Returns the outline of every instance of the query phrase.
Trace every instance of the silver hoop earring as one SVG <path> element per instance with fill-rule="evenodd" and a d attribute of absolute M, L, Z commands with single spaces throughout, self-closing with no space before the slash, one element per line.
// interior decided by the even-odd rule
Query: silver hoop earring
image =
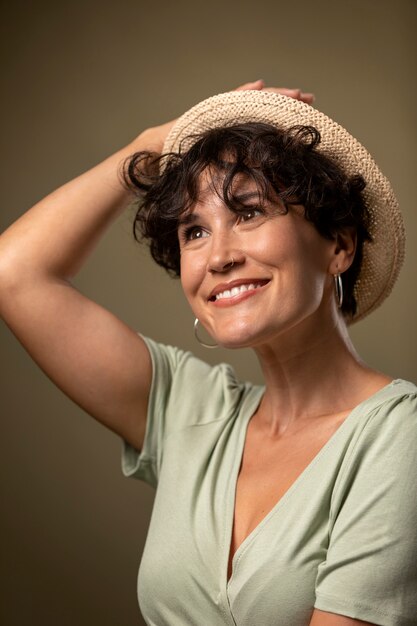
<path fill-rule="evenodd" d="M 197 340 L 203 347 L 211 349 L 219 347 L 218 346 L 218 344 L 208 344 L 204 342 L 199 338 L 198 333 L 198 326 L 199 322 L 198 318 L 195 318 L 194 325 L 194 333 Z"/>
<path fill-rule="evenodd" d="M 334 275 L 334 278 L 336 298 L 337 305 L 339 309 L 342 307 L 343 301 L 343 285 L 341 275 L 342 274 L 338 273 Z"/>

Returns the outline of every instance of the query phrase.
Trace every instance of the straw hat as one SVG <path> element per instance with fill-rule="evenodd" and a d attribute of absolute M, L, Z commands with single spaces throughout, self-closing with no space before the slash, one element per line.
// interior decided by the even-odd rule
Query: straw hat
<path fill-rule="evenodd" d="M 163 153 L 185 151 L 196 141 L 192 136 L 213 128 L 255 121 L 268 123 L 285 129 L 295 125 L 312 125 L 321 133 L 321 142 L 318 149 L 333 157 L 349 175 L 361 174 L 367 183 L 363 193 L 370 212 L 370 231 L 373 241 L 364 243 L 361 271 L 354 289 L 358 309 L 350 323 L 361 319 L 377 308 L 390 293 L 397 278 L 404 259 L 405 237 L 403 221 L 396 198 L 390 184 L 381 172 L 366 149 L 342 127 L 313 107 L 301 101 L 272 92 L 251 90 L 230 92 L 214 96 L 199 103 L 179 118 L 166 139 Z"/>

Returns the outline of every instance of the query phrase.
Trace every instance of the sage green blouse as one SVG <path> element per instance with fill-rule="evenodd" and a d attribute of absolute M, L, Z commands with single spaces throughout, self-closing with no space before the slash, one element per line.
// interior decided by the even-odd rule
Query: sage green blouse
<path fill-rule="evenodd" d="M 122 463 L 125 475 L 139 478 L 156 487 L 155 503 L 138 578 L 138 594 L 141 610 L 148 626 L 308 626 L 314 607 L 384 626 L 417 626 L 417 386 L 397 379 L 356 407 L 281 499 L 238 548 L 233 560 L 233 574 L 228 582 L 227 570 L 233 520 L 235 489 L 248 423 L 261 399 L 264 388 L 239 382 L 230 365 L 209 366 L 189 353 L 146 339 L 153 360 L 153 379 L 145 441 L 141 453 L 125 444 Z"/>

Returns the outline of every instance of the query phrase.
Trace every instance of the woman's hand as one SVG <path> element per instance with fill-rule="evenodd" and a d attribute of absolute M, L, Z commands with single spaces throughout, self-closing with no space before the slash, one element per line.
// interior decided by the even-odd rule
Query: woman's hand
<path fill-rule="evenodd" d="M 257 80 L 257 81 L 246 83 L 240 86 L 235 89 L 236 91 L 249 90 L 255 90 L 275 92 L 276 93 L 299 100 L 311 105 L 314 101 L 314 95 L 311 93 L 304 92 L 299 89 L 294 89 L 279 87 L 269 87 L 265 86 L 265 82 L 262 80 Z"/>
<path fill-rule="evenodd" d="M 176 119 L 158 126 L 147 129 L 140 135 L 136 141 L 137 145 L 135 147 L 137 151 L 142 150 L 147 150 L 161 154 L 165 141 L 176 120 Z M 262 79 L 252 82 L 248 82 L 234 89 L 237 91 L 251 90 L 268 91 L 273 92 L 302 101 L 311 105 L 314 100 L 314 94 L 304 92 L 299 89 L 294 89 L 279 87 L 267 87 Z"/>
<path fill-rule="evenodd" d="M 170 131 L 177 120 L 175 119 L 171 121 L 158 126 L 149 128 L 142 132 L 132 144 L 133 151 L 138 152 L 143 150 L 161 154 L 163 150 L 164 143 Z"/>

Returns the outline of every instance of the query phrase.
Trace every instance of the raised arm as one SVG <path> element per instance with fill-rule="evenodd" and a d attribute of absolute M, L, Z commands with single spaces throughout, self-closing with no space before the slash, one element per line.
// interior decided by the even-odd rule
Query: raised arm
<path fill-rule="evenodd" d="M 121 436 L 138 449 L 142 447 L 146 424 L 147 403 L 152 375 L 150 357 L 145 343 L 135 332 L 112 314 L 77 291 L 71 282 L 104 232 L 133 199 L 121 181 L 120 168 L 127 157 L 141 150 L 160 152 L 173 121 L 144 132 L 130 144 L 87 172 L 56 190 L 32 208 L 0 236 L 0 314 L 27 351 L 58 387 L 96 419 Z M 237 89 L 268 89 L 311 103 L 313 95 L 290 89 L 266 88 L 262 80 L 244 84 Z"/>
<path fill-rule="evenodd" d="M 52 380 L 72 399 L 95 418 L 140 450 L 144 436 L 147 402 L 151 378 L 151 365 L 148 351 L 142 339 L 130 328 L 109 312 L 77 291 L 71 282 L 104 232 L 132 199 L 120 180 L 120 166 L 128 156 L 139 150 L 161 150 L 163 140 L 171 124 L 146 131 L 130 144 L 87 172 L 56 190 L 34 206 L 0 236 L 0 313 L 10 328 L 32 357 Z"/>

